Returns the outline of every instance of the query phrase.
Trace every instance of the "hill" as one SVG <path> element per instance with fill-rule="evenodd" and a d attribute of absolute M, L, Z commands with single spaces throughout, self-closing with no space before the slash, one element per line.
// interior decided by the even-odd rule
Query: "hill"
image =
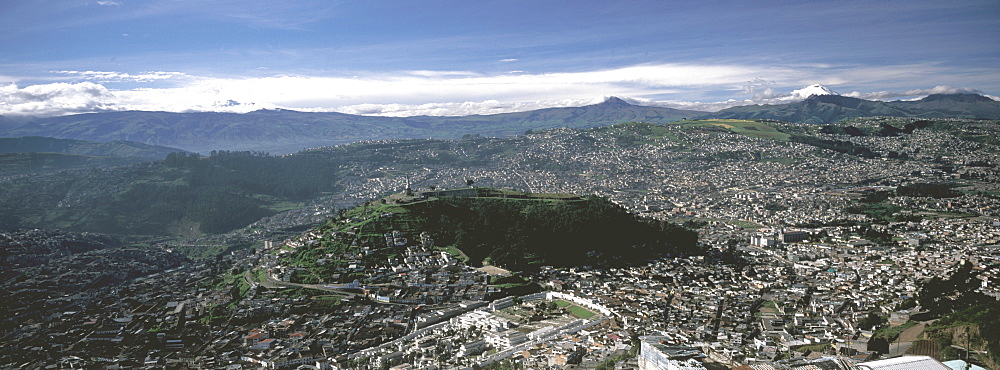
<path fill-rule="evenodd" d="M 151 160 L 161 160 L 171 153 L 184 151 L 179 149 L 130 141 L 95 142 L 82 140 L 60 139 L 45 137 L 30 137 L 0 138 L 0 154 L 9 153 L 56 153 L 103 157 L 131 158 Z"/>
<path fill-rule="evenodd" d="M 921 117 L 932 118 L 973 118 L 996 119 L 1000 118 L 1000 102 L 978 94 L 933 94 L 919 100 L 892 102 L 896 106 L 912 111 L 921 112 Z"/>
<path fill-rule="evenodd" d="M 212 150 L 251 150 L 278 153 L 291 153 L 307 148 L 342 144 L 358 141 L 409 138 L 429 138 L 456 139 L 468 135 L 503 137 L 522 135 L 525 131 L 560 127 L 587 128 L 633 121 L 664 123 L 705 113 L 667 108 L 635 106 L 614 97 L 602 103 L 582 107 L 552 108 L 526 112 L 456 117 L 423 116 L 411 117 L 384 117 L 362 116 L 337 113 L 312 113 L 282 110 L 262 110 L 244 114 L 226 113 L 111 112 L 85 114 L 38 119 L 11 129 L 0 131 L 0 137 L 41 136 L 102 142 L 124 140 L 175 147 L 190 151 L 206 153 Z"/>
<path fill-rule="evenodd" d="M 754 105 L 734 107 L 698 117 L 707 118 L 762 120 L 778 120 L 788 122 L 822 124 L 828 124 L 854 118 L 878 116 L 932 118 L 971 118 L 1000 119 L 1000 103 L 987 97 L 975 94 L 953 94 L 945 95 L 937 94 L 915 101 L 893 101 L 887 102 L 867 100 L 837 95 L 813 95 L 800 102 L 777 105 Z"/>
<path fill-rule="evenodd" d="M 473 265 L 491 264 L 514 270 L 536 269 L 542 265 L 565 266 L 593 265 L 598 266 L 617 266 L 637 264 L 667 254 L 688 254 L 699 253 L 696 233 L 671 223 L 639 218 L 605 198 L 592 196 L 582 197 L 565 194 L 539 194 L 487 188 L 475 188 L 450 191 L 434 191 L 412 196 L 398 195 L 365 204 L 347 211 L 311 232 L 319 242 L 314 249 L 298 249 L 292 259 L 307 259 L 299 255 L 340 254 L 351 248 L 368 248 L 376 251 L 372 256 L 380 262 L 397 254 L 387 243 L 387 236 L 397 232 L 399 236 L 412 239 L 433 240 L 432 244 L 443 250 L 462 255 Z M 339 238 L 335 235 L 355 234 L 353 239 Z"/>
<path fill-rule="evenodd" d="M 0 154 L 0 174 L 7 176 L 19 176 L 23 175 L 48 173 L 71 169 L 108 167 L 139 163 L 146 160 L 135 158 L 107 157 L 100 157 L 70 154 L 39 152 L 30 152 L 28 153 L 8 153 Z"/>
<path fill-rule="evenodd" d="M 115 141 L 102 143 L 79 140 L 61 139 L 42 137 L 21 137 L 17 138 L 0 138 L 0 174 L 11 176 L 46 173 L 70 169 L 93 168 L 124 165 L 164 159 L 169 153 L 184 152 L 179 149 L 126 141 Z"/>

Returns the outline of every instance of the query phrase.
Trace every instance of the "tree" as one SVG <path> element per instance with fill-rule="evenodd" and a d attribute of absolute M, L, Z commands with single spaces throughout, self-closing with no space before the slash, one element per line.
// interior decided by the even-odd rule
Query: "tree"
<path fill-rule="evenodd" d="M 467 186 L 468 186 L 472 187 L 475 181 L 472 179 L 466 179 Z"/>

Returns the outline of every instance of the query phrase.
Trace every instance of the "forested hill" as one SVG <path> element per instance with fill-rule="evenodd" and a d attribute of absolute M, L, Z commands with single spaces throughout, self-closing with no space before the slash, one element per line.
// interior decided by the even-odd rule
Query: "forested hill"
<path fill-rule="evenodd" d="M 605 198 L 594 196 L 579 197 L 566 194 L 535 194 L 506 190 L 479 188 L 392 197 L 347 211 L 342 218 L 332 220 L 318 229 L 324 234 L 355 230 L 363 247 L 384 248 L 386 244 L 384 234 L 399 230 L 412 239 L 425 232 L 432 237 L 436 246 L 460 249 L 473 265 L 490 264 L 516 270 L 535 269 L 542 265 L 565 266 L 617 266 L 637 264 L 665 255 L 698 254 L 697 233 L 669 222 L 657 221 L 637 217 Z M 332 248 L 325 254 L 348 246 L 329 242 L 319 248 Z"/>

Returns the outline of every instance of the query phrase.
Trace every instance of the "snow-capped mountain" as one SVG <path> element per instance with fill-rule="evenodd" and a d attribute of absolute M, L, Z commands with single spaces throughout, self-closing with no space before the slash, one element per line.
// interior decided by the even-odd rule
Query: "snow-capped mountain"
<path fill-rule="evenodd" d="M 791 96 L 796 100 L 802 100 L 814 95 L 841 95 L 822 85 L 818 84 L 814 84 L 803 88 L 792 91 Z"/>

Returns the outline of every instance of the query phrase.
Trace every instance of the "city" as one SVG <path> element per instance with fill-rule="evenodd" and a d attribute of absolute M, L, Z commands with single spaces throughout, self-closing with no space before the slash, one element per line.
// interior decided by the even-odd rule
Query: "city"
<path fill-rule="evenodd" d="M 860 139 L 877 153 L 907 153 L 909 160 L 851 156 L 796 143 L 756 138 L 725 131 L 665 125 L 666 131 L 638 136 L 652 142 L 622 144 L 625 133 L 648 126 L 623 125 L 614 130 L 549 130 L 510 140 L 528 142 L 527 148 L 483 165 L 460 168 L 421 166 L 366 168 L 363 162 L 353 167 L 357 175 L 323 212 L 332 216 L 338 203 L 373 204 L 342 215 L 340 223 L 281 240 L 263 240 L 250 250 L 234 250 L 211 259 L 170 265 L 115 288 L 45 299 L 33 312 L 11 311 L 23 319 L 7 339 L 2 363 L 16 365 L 230 368 L 563 368 L 647 368 L 655 351 L 677 368 L 791 368 L 862 362 L 908 354 L 942 356 L 922 333 L 931 324 L 917 302 L 926 281 L 964 276 L 970 295 L 1000 298 L 997 244 L 1000 234 L 993 168 L 982 163 L 997 163 L 996 153 L 949 136 L 947 131 L 917 130 L 906 136 Z M 605 197 L 643 217 L 680 223 L 697 230 L 705 254 L 665 256 L 643 265 L 622 267 L 542 267 L 536 271 L 507 271 L 501 265 L 475 268 L 463 262 L 462 251 L 435 244 L 435 235 L 392 230 L 374 244 L 362 243 L 356 225 L 393 224 L 399 216 L 375 210 L 418 200 L 423 194 L 442 195 L 442 189 L 466 187 L 471 182 L 479 186 L 547 193 L 593 194 Z M 964 190 L 944 198 L 903 194 L 915 184 L 957 181 Z M 21 296 L 60 271 L 39 271 L 39 278 L 12 287 Z M 900 119 L 854 120 L 855 126 L 875 125 Z M 336 253 L 314 253 L 333 244 L 353 246 Z M 476 139 L 480 148 L 507 144 L 497 139 Z M 982 351 L 982 344 L 954 343 L 967 351 Z M 865 204 L 879 204 L 892 212 L 873 213 Z M 534 287 L 535 292 L 520 294 L 514 288 Z M 410 152 L 416 158 L 434 154 Z M 394 175 L 367 176 L 377 171 Z"/>

